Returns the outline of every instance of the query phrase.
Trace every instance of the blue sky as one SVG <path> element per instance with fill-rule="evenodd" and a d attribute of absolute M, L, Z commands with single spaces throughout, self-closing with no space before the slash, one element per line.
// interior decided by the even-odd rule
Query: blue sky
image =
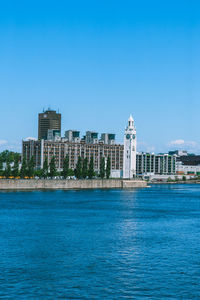
<path fill-rule="evenodd" d="M 162 152 L 177 148 L 185 148 L 192 152 L 200 153 L 200 126 L 199 122 L 200 102 L 200 17 L 200 1 L 164 1 L 108 1 L 58 1 L 0 1 L 0 102 L 1 106 L 0 131 L 0 151 L 6 148 L 17 150 L 21 150 L 21 139 L 28 137 L 37 137 L 37 114 L 45 108 L 59 109 L 62 114 L 62 133 L 66 129 L 80 129 L 82 133 L 89 129 L 101 132 L 115 132 L 119 142 L 123 142 L 123 131 L 130 113 L 133 115 L 137 127 L 138 143 L 138 150 Z"/>

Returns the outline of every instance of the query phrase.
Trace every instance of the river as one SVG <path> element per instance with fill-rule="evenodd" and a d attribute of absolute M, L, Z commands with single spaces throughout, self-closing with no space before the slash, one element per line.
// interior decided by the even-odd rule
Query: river
<path fill-rule="evenodd" d="M 200 299 L 200 185 L 154 185 L 150 188 L 131 190 L 44 191 L 20 192 L 0 192 L 0 299 Z"/>

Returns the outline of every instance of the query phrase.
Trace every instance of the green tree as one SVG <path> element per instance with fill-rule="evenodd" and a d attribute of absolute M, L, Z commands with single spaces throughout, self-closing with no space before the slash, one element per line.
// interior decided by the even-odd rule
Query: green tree
<path fill-rule="evenodd" d="M 28 163 L 27 173 L 28 177 L 33 177 L 34 175 L 34 160 L 33 156 L 32 156 Z"/>
<path fill-rule="evenodd" d="M 15 157 L 14 166 L 13 167 L 12 174 L 15 178 L 16 177 L 19 175 L 19 162 L 18 158 Z"/>
<path fill-rule="evenodd" d="M 39 169 L 34 171 L 34 175 L 40 178 L 43 177 L 43 169 Z"/>
<path fill-rule="evenodd" d="M 4 172 L 5 177 L 8 178 L 10 178 L 8 177 L 12 175 L 12 173 L 11 169 L 10 164 L 11 163 L 7 162 L 6 168 Z"/>
<path fill-rule="evenodd" d="M 3 174 L 3 163 L 0 159 L 0 176 L 4 175 Z"/>
<path fill-rule="evenodd" d="M 101 157 L 100 166 L 100 176 L 102 180 L 105 176 L 105 158 L 103 157 Z"/>
<path fill-rule="evenodd" d="M 43 164 L 42 175 L 43 178 L 47 178 L 48 174 L 48 164 L 47 157 L 46 157 Z"/>
<path fill-rule="evenodd" d="M 69 175 L 69 158 L 68 154 L 66 154 L 63 165 L 63 170 L 62 174 L 64 178 L 67 178 Z"/>
<path fill-rule="evenodd" d="M 106 172 L 106 178 L 109 179 L 111 172 L 111 161 L 109 155 L 107 159 Z"/>
<path fill-rule="evenodd" d="M 182 179 L 184 181 L 186 181 L 186 176 L 183 176 Z"/>
<path fill-rule="evenodd" d="M 20 173 L 20 177 L 23 178 L 26 176 L 27 176 L 27 167 L 26 158 L 24 157 L 23 159 L 21 168 Z"/>
<path fill-rule="evenodd" d="M 69 170 L 68 176 L 74 176 L 74 170 L 70 169 Z"/>
<path fill-rule="evenodd" d="M 85 179 L 87 177 L 88 173 L 88 161 L 87 157 L 86 157 L 83 162 L 82 175 L 83 178 Z"/>
<path fill-rule="evenodd" d="M 89 163 L 88 175 L 89 179 L 92 179 L 94 175 L 94 161 L 92 156 Z"/>
<path fill-rule="evenodd" d="M 82 176 L 82 160 L 80 156 L 79 156 L 75 171 L 75 174 L 76 178 L 80 179 Z"/>
<path fill-rule="evenodd" d="M 56 170 L 55 157 L 53 156 L 50 163 L 50 176 L 52 179 L 55 175 L 56 176 L 57 173 Z"/>
<path fill-rule="evenodd" d="M 18 162 L 20 158 L 20 154 L 18 153 L 6 150 L 0 153 L 0 161 L 3 162 L 10 162 L 10 163 L 15 161 L 15 159 L 18 159 Z"/>

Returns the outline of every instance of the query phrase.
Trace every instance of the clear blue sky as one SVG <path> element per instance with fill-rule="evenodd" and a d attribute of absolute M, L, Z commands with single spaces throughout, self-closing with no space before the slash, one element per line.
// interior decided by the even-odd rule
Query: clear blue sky
<path fill-rule="evenodd" d="M 139 150 L 160 152 L 176 148 L 185 148 L 193 152 L 200 153 L 200 125 L 199 121 L 200 103 L 200 2 L 183 0 L 149 1 L 116 1 L 87 1 L 59 1 L 44 0 L 14 1 L 0 1 L 0 102 L 1 106 L 0 129 L 0 150 L 7 148 L 20 150 L 22 138 L 37 137 L 37 114 L 49 106 L 53 109 L 59 109 L 62 114 L 62 131 L 69 129 L 92 130 L 116 133 L 118 141 L 122 142 L 124 128 L 131 112 L 137 125 Z"/>

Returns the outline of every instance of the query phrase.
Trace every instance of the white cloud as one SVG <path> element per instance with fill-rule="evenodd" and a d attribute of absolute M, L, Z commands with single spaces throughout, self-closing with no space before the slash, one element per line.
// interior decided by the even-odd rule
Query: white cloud
<path fill-rule="evenodd" d="M 179 140 L 176 140 L 169 142 L 168 146 L 174 146 L 189 147 L 198 147 L 198 143 L 195 141 L 185 141 L 181 139 L 177 139 Z"/>
<path fill-rule="evenodd" d="M 199 143 L 195 141 L 186 141 L 182 139 L 178 139 L 173 141 L 172 141 L 167 144 L 167 145 L 170 151 L 171 150 L 187 150 L 188 152 L 199 153 L 200 149 L 200 143 Z"/>
<path fill-rule="evenodd" d="M 183 139 L 176 139 L 178 140 L 173 140 L 165 144 L 162 144 L 158 145 L 155 147 L 143 141 L 138 141 L 138 145 L 137 150 L 138 152 L 142 152 L 166 153 L 171 150 L 185 150 L 189 152 L 190 153 L 194 153 L 199 154 L 200 152 L 200 143 L 199 143 L 196 141 L 186 141 Z"/>
<path fill-rule="evenodd" d="M 2 146 L 8 143 L 6 140 L 0 140 L 0 146 Z"/>
<path fill-rule="evenodd" d="M 17 152 L 21 152 L 22 144 L 21 142 L 17 141 L 12 141 L 0 140 L 0 152 L 4 151 L 5 150 L 13 151 Z"/>
<path fill-rule="evenodd" d="M 175 145 L 182 145 L 186 142 L 184 140 L 180 139 L 172 141 L 168 144 L 172 146 Z"/>

